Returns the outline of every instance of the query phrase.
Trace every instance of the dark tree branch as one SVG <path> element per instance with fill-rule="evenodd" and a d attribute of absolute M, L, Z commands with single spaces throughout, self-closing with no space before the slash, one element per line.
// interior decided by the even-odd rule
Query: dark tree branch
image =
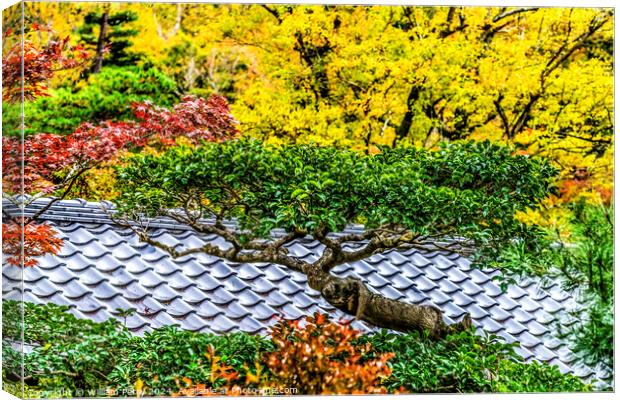
<path fill-rule="evenodd" d="M 488 24 L 483 27 L 483 33 L 480 38 L 481 41 L 488 44 L 493 39 L 495 35 L 499 32 L 505 27 L 511 24 L 515 20 L 510 20 L 496 26 L 492 25 L 514 15 L 518 15 L 527 12 L 533 12 L 539 9 L 535 7 L 524 7 L 510 10 L 506 10 L 506 8 L 502 8 L 499 14 L 493 17 L 492 22 L 494 24 Z"/>
<path fill-rule="evenodd" d="M 448 37 L 455 33 L 460 32 L 466 29 L 469 25 L 465 23 L 465 17 L 461 12 L 458 17 L 459 19 L 459 24 L 454 28 L 450 28 L 451 22 L 452 22 L 455 10 L 455 7 L 450 7 L 446 24 L 445 28 L 439 32 L 439 37 L 443 39 Z"/>
<path fill-rule="evenodd" d="M 275 9 L 270 8 L 268 5 L 262 4 L 261 3 L 261 7 L 271 14 L 271 15 L 275 17 L 278 22 L 278 24 L 281 24 L 283 21 L 278 11 Z"/>
<path fill-rule="evenodd" d="M 52 207 L 55 203 L 64 199 L 70 192 L 77 181 L 84 173 L 90 169 L 90 167 L 84 167 L 80 168 L 76 174 L 72 176 L 66 185 L 64 190 L 61 196 L 52 199 L 43 207 L 32 216 L 25 220 L 24 225 L 27 225 L 35 221 L 43 214 Z"/>
<path fill-rule="evenodd" d="M 411 87 L 408 95 L 407 102 L 407 109 L 399 126 L 398 126 L 396 135 L 392 144 L 393 148 L 395 146 L 397 141 L 406 138 L 410 131 L 414 116 L 414 107 L 415 103 L 419 100 L 420 94 L 423 89 L 423 84 L 426 79 L 426 76 L 421 83 L 414 83 Z"/>
<path fill-rule="evenodd" d="M 493 23 L 495 23 L 510 16 L 527 12 L 531 12 L 536 11 L 540 8 L 537 7 L 525 7 L 521 8 L 518 8 L 510 10 L 503 9 L 500 13 L 493 17 Z"/>
<path fill-rule="evenodd" d="M 460 323 L 449 326 L 443 322 L 442 313 L 437 307 L 426 305 L 416 305 L 390 299 L 370 291 L 364 283 L 355 278 L 340 278 L 330 274 L 325 265 L 332 265 L 364 259 L 373 254 L 396 248 L 404 244 L 414 245 L 423 243 L 415 240 L 420 236 L 410 235 L 383 237 L 375 231 L 370 236 L 375 235 L 365 247 L 359 250 L 349 252 L 343 251 L 340 242 L 353 238 L 353 236 L 342 237 L 338 240 L 327 238 L 326 234 L 319 234 L 319 240 L 327 246 L 321 258 L 316 262 L 311 264 L 290 255 L 281 246 L 297 237 L 301 232 L 292 233 L 284 236 L 261 250 L 246 252 L 238 252 L 233 248 L 226 250 L 214 245 L 207 244 L 201 247 L 181 251 L 151 238 L 145 231 L 140 232 L 130 225 L 142 241 L 165 251 L 175 258 L 198 253 L 208 254 L 234 262 L 244 263 L 261 262 L 272 262 L 304 274 L 308 277 L 308 283 L 310 287 L 320 292 L 329 303 L 350 315 L 367 322 L 380 326 L 406 332 L 427 330 L 431 338 L 439 339 L 452 332 L 457 332 L 467 329 L 471 326 L 471 319 L 467 314 Z"/>
<path fill-rule="evenodd" d="M 158 21 L 155 8 L 153 10 L 153 17 L 157 33 L 162 39 L 167 40 L 171 37 L 174 37 L 181 27 L 183 12 L 183 5 L 179 3 L 177 5 L 177 11 L 176 16 L 175 23 L 171 29 L 166 33 L 164 33 L 162 28 Z"/>

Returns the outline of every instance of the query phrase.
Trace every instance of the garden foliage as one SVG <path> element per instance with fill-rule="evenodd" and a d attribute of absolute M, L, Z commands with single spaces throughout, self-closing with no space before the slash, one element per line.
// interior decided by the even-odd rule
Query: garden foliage
<path fill-rule="evenodd" d="M 591 366 L 599 366 L 609 371 L 613 371 L 613 282 L 614 278 L 613 247 L 613 207 L 601 204 L 597 205 L 589 204 L 583 200 L 567 205 L 569 219 L 568 236 L 559 235 L 557 231 L 546 230 L 546 239 L 534 245 L 523 242 L 517 242 L 502 249 L 497 259 L 489 264 L 503 271 L 503 277 L 506 283 L 512 282 L 525 276 L 538 276 L 548 279 L 557 279 L 565 289 L 572 293 L 581 304 L 574 316 L 580 322 L 569 329 L 558 325 L 556 329 L 571 340 L 576 351 L 584 361 Z"/>
<path fill-rule="evenodd" d="M 391 391 L 400 388 L 412 393 L 453 392 L 461 393 L 474 392 L 540 392 L 551 391 L 550 387 L 554 387 L 553 391 L 581 391 L 587 388 L 578 378 L 560 372 L 559 368 L 534 361 L 526 364 L 514 350 L 516 343 L 508 344 L 501 337 L 483 332 L 483 335 L 478 335 L 473 331 L 463 332 L 448 336 L 444 341 L 433 341 L 421 334 L 397 335 L 384 330 L 376 334 L 363 337 L 361 342 L 370 342 L 375 352 L 391 351 L 396 355 L 390 362 L 392 373 L 383 384 Z"/>
<path fill-rule="evenodd" d="M 166 215 L 166 210 L 178 207 L 204 216 L 215 215 L 222 219 L 237 218 L 242 228 L 247 229 L 242 240 L 250 240 L 253 236 L 268 238 L 272 229 L 283 228 L 289 232 L 302 231 L 317 237 L 328 232 L 339 232 L 351 223 L 363 223 L 370 233 L 375 228 L 411 230 L 412 235 L 433 238 L 456 233 L 485 245 L 529 234 L 521 223 L 514 219 L 514 211 L 534 205 L 553 190 L 553 178 L 557 172 L 546 160 L 513 154 L 509 148 L 487 142 L 448 144 L 435 151 L 411 147 L 384 148 L 380 154 L 368 155 L 356 151 L 311 145 L 270 146 L 255 140 L 240 139 L 217 144 L 205 143 L 196 149 L 185 146 L 175 147 L 160 155 L 138 154 L 128 158 L 119 171 L 119 186 L 122 194 L 117 200 L 120 212 L 143 212 L 149 216 Z"/>
<path fill-rule="evenodd" d="M 29 388 L 52 391 L 64 388 L 89 390 L 103 388 L 113 391 L 136 390 L 136 382 L 144 393 L 191 393 L 190 387 L 214 388 L 294 386 L 298 388 L 297 394 L 370 392 L 385 391 L 389 392 L 582 391 L 590 388 L 574 377 L 560 373 L 557 367 L 535 363 L 522 363 L 511 346 L 494 336 L 479 337 L 473 331 L 457 334 L 438 342 L 416 334 L 398 335 L 385 332 L 361 335 L 347 325 L 329 321 L 325 315 L 310 317 L 303 323 L 282 320 L 271 331 L 271 338 L 241 333 L 218 335 L 184 331 L 171 327 L 157 329 L 141 337 L 132 335 L 121 323 L 115 320 L 99 323 L 74 317 L 66 307 L 23 303 L 26 343 L 35 344 L 35 348 L 25 355 L 26 383 Z M 14 381 L 19 376 L 21 355 L 10 346 L 10 342 L 18 339 L 22 328 L 19 324 L 22 304 L 7 300 L 3 305 L 5 320 L 3 327 L 3 378 Z"/>
<path fill-rule="evenodd" d="M 50 90 L 49 97 L 42 97 L 25 104 L 25 135 L 44 133 L 66 135 L 72 133 L 82 122 L 95 123 L 106 120 L 117 121 L 122 121 L 134 118 L 132 104 L 147 101 L 160 106 L 169 107 L 178 102 L 180 96 L 173 81 L 155 68 L 137 67 L 104 67 L 100 73 L 92 75 L 84 83 L 62 87 Z M 8 116 L 20 112 L 18 105 L 12 106 L 6 104 L 2 107 L 7 109 Z"/>
<path fill-rule="evenodd" d="M 613 153 L 613 9 L 453 7 L 379 7 L 256 5 L 199 6 L 159 4 L 110 5 L 27 2 L 23 49 L 18 36 L 21 17 L 16 7 L 3 14 L 3 196 L 14 201 L 21 192 L 40 195 L 83 196 L 98 200 L 117 196 L 122 211 L 160 215 L 184 201 L 187 211 L 236 219 L 248 230 L 237 238 L 241 248 L 279 228 L 322 239 L 352 223 L 363 223 L 379 241 L 381 229 L 399 233 L 399 243 L 412 244 L 422 236 L 427 244 L 458 235 L 486 251 L 483 262 L 502 270 L 508 280 L 532 274 L 561 280 L 586 307 L 574 329 L 563 332 L 586 364 L 613 366 Z M 349 328 L 315 320 L 306 329 L 283 322 L 270 340 L 242 334 L 215 336 L 162 328 L 141 337 L 133 337 L 120 323 L 80 321 L 56 306 L 26 305 L 26 341 L 41 345 L 26 356 L 26 384 L 39 388 L 91 388 L 188 389 L 207 385 L 233 388 L 243 384 L 299 384 L 306 393 L 356 391 L 362 383 L 369 390 L 437 392 L 584 390 L 588 387 L 544 364 L 523 364 L 510 347 L 496 338 L 464 332 L 434 342 L 420 334 L 394 335 L 383 333 L 343 341 L 355 360 L 384 360 L 386 365 L 347 363 L 333 353 L 341 344 L 328 347 L 329 356 L 317 360 L 306 348 L 332 342 L 325 337 L 349 334 Z M 3 221 L 3 249 L 9 263 L 36 266 L 35 256 L 58 252 L 63 242 L 35 218 Z M 8 302 L 5 307 L 5 336 L 18 338 L 18 305 Z M 14 380 L 21 356 L 9 346 L 4 346 L 5 377 Z M 77 40 L 106 58 L 98 73 L 80 73 L 90 56 Z M 239 133 L 231 108 L 245 134 L 263 142 L 242 139 L 219 145 L 201 142 L 225 140 Z M 292 370 L 295 363 L 325 378 L 320 384 Z M 25 142 L 20 144 L 21 101 L 25 100 Z M 105 12 L 109 30 L 98 38 Z M 128 151 L 143 152 L 115 165 Z M 165 150 L 183 137 L 186 145 Z M 205 98 L 183 97 L 186 93 L 202 93 Z M 113 167 L 121 173 L 119 185 L 114 179 Z M 386 250 L 398 242 L 383 241 Z"/>

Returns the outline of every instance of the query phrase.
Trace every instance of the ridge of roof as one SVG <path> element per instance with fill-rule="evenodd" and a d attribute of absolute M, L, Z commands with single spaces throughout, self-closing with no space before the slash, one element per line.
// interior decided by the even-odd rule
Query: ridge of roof
<path fill-rule="evenodd" d="M 31 200 L 32 196 L 16 196 L 17 201 L 22 198 L 26 199 L 23 208 L 10 200 L 3 198 L 2 207 L 9 215 L 14 216 L 22 215 L 26 217 L 31 217 L 53 200 L 55 201 L 38 219 L 49 221 L 76 222 L 110 224 L 116 224 L 108 213 L 114 211 L 114 204 L 109 200 L 95 201 L 89 201 L 81 198 L 71 199 L 61 199 L 57 197 L 42 197 Z M 191 230 L 191 228 L 169 217 L 158 217 L 145 220 L 151 228 L 165 228 L 177 230 Z M 361 232 L 365 229 L 363 225 L 357 224 L 350 224 L 341 233 Z M 276 237 L 285 234 L 284 229 L 274 229 L 271 234 Z M 226 220 L 223 225 L 230 227 L 236 227 L 236 220 Z M 201 220 L 208 223 L 215 223 L 215 218 L 206 218 Z"/>

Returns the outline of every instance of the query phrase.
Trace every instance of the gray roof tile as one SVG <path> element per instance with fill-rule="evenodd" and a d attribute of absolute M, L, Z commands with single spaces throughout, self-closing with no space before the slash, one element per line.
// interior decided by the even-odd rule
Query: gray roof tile
<path fill-rule="evenodd" d="M 451 268 L 445 271 L 448 277 L 448 279 L 454 283 L 459 284 L 469 279 L 469 276 L 463 272 L 456 268 Z"/>
<path fill-rule="evenodd" d="M 239 267 L 237 275 L 241 278 L 245 280 L 253 280 L 257 278 L 265 275 L 260 269 L 250 264 L 243 264 Z"/>
<path fill-rule="evenodd" d="M 497 333 L 505 329 L 503 325 L 495 321 L 491 316 L 487 315 L 487 316 L 480 320 L 479 322 L 481 322 L 485 330 L 492 333 Z"/>
<path fill-rule="evenodd" d="M 221 314 L 216 316 L 211 323 L 206 326 L 214 332 L 219 333 L 228 333 L 232 331 L 237 328 L 237 324 L 225 316 Z"/>
<path fill-rule="evenodd" d="M 428 258 L 432 263 L 431 265 L 441 270 L 445 270 L 450 269 L 456 266 L 454 260 L 451 260 L 444 255 L 438 253 L 433 256 Z"/>
<path fill-rule="evenodd" d="M 380 293 L 384 296 L 394 300 L 402 300 L 406 298 L 407 296 L 403 292 L 403 291 L 397 289 L 389 285 L 388 286 L 381 288 Z"/>
<path fill-rule="evenodd" d="M 407 297 L 410 301 L 411 303 L 415 304 L 419 304 L 430 299 L 425 293 L 421 291 L 414 287 L 411 288 L 405 291 Z"/>
<path fill-rule="evenodd" d="M 487 293 L 482 292 L 473 297 L 475 298 L 477 304 L 481 307 L 485 308 L 489 308 L 495 305 L 500 304 L 496 300 L 485 294 Z"/>
<path fill-rule="evenodd" d="M 39 257 L 39 267 L 23 270 L 8 266 L 3 267 L 3 298 L 19 299 L 22 293 L 20 279 L 23 271 L 25 286 L 23 292 L 25 301 L 68 305 L 76 316 L 99 321 L 114 317 L 124 321 L 116 312 L 133 308 L 137 311 L 127 318 L 127 326 L 138 334 L 165 325 L 174 325 L 194 331 L 224 333 L 239 330 L 262 334 L 281 317 L 297 318 L 317 312 L 329 312 L 337 320 L 352 320 L 324 301 L 318 292 L 307 285 L 307 276 L 270 263 L 235 264 L 201 253 L 174 259 L 164 252 L 138 240 L 131 230 L 114 225 L 97 204 L 73 200 L 56 202 L 43 217 L 59 230 L 66 239 L 59 256 Z M 552 280 L 545 282 L 528 278 L 508 287 L 504 294 L 492 278 L 498 271 L 472 269 L 468 260 L 456 254 L 409 249 L 401 252 L 391 251 L 360 261 L 335 267 L 333 273 L 340 276 L 357 276 L 369 283 L 371 290 L 391 298 L 416 304 L 432 304 L 442 309 L 447 322 L 459 321 L 466 312 L 470 313 L 476 326 L 522 344 L 516 350 L 528 360 L 535 359 L 557 365 L 564 371 L 574 371 L 583 376 L 608 376 L 609 370 L 584 368 L 558 334 L 555 323 L 574 324 L 578 320 L 565 312 L 578 306 L 573 297 Z M 152 221 L 158 239 L 178 249 L 201 246 L 207 243 L 227 248 L 231 245 L 215 235 L 200 235 L 166 218 Z M 317 259 L 324 245 L 304 237 L 288 247 L 291 253 L 308 260 Z M 33 214 L 49 201 L 41 198 L 29 206 L 25 212 Z M 376 329 L 361 321 L 353 321 L 352 326 L 366 331 Z M 361 244 L 351 243 L 352 249 Z"/>
<path fill-rule="evenodd" d="M 447 277 L 447 275 L 439 269 L 432 265 L 427 265 L 429 266 L 422 267 L 421 269 L 425 277 L 426 277 L 436 282 Z"/>
<path fill-rule="evenodd" d="M 415 284 L 416 288 L 428 294 L 429 291 L 432 291 L 438 287 L 438 284 L 424 276 L 425 275 L 421 275 L 416 279 Z"/>
<path fill-rule="evenodd" d="M 459 292 L 451 293 L 450 295 L 453 300 L 455 304 L 461 307 L 467 307 L 470 305 L 475 303 L 475 301 L 472 297 L 465 294 L 461 291 L 457 291 Z"/>
<path fill-rule="evenodd" d="M 271 282 L 262 277 L 259 277 L 251 282 L 249 285 L 255 293 L 262 295 L 271 292 L 269 291 L 277 290 L 277 286 Z M 302 292 L 305 289 L 301 288 Z"/>
<path fill-rule="evenodd" d="M 385 287 L 389 285 L 390 285 L 390 281 L 384 278 L 380 275 L 377 273 L 373 271 L 372 273 L 366 275 L 362 280 L 364 281 L 373 287 L 377 289 Z"/>
<path fill-rule="evenodd" d="M 162 283 L 153 288 L 150 288 L 152 294 L 155 299 L 161 302 L 168 303 L 174 299 L 181 296 L 177 292 L 170 288 L 167 284 L 162 282 Z M 212 301 L 218 300 L 221 298 L 216 296 Z M 229 296 L 228 292 L 224 292 Z"/>
<path fill-rule="evenodd" d="M 518 336 L 527 331 L 528 331 L 528 327 L 521 324 L 515 320 L 514 319 L 510 319 L 504 322 L 505 328 L 505 330 L 509 333 L 514 336 Z"/>
<path fill-rule="evenodd" d="M 231 318 L 237 320 L 253 314 L 247 308 L 240 304 L 236 302 L 232 302 L 227 305 L 223 307 L 225 314 Z"/>
<path fill-rule="evenodd" d="M 499 305 L 496 305 L 485 311 L 485 312 L 489 313 L 494 316 L 494 319 L 503 323 L 505 323 L 504 321 L 509 320 L 507 319 L 513 318 L 513 314 L 507 311 Z"/>
<path fill-rule="evenodd" d="M 461 288 L 447 279 L 442 279 L 438 281 L 438 282 L 440 290 L 444 293 L 451 295 L 454 293 L 460 292 Z"/>
<path fill-rule="evenodd" d="M 196 305 L 196 310 L 197 314 L 206 318 L 209 319 L 221 314 L 224 314 L 224 310 L 207 299 L 197 306 Z"/>
<path fill-rule="evenodd" d="M 466 307 L 467 310 L 470 314 L 473 320 L 479 320 L 488 317 L 489 315 L 488 311 L 482 308 L 478 305 L 478 304 L 474 303 Z"/>

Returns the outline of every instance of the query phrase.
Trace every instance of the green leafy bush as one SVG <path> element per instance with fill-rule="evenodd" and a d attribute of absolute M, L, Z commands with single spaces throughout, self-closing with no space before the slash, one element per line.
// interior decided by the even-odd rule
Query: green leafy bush
<path fill-rule="evenodd" d="M 268 339 L 239 332 L 226 335 L 219 335 L 193 332 L 181 330 L 174 327 L 163 327 L 152 332 L 146 333 L 144 337 L 135 337 L 126 344 L 126 353 L 124 358 L 119 361 L 108 377 L 112 386 L 122 389 L 131 389 L 139 378 L 150 389 L 159 391 L 164 395 L 169 394 L 169 390 L 177 386 L 176 380 L 180 378 L 188 378 L 194 381 L 203 382 L 209 379 L 211 372 L 205 355 L 209 346 L 213 346 L 216 355 L 224 362 L 238 372 L 240 378 L 245 377 L 245 367 L 253 367 L 260 354 L 273 348 L 272 344 Z"/>
<path fill-rule="evenodd" d="M 390 391 L 402 388 L 406 391 L 416 393 L 447 392 L 519 392 L 580 391 L 589 390 L 588 386 L 575 377 L 561 373 L 556 366 L 545 365 L 535 362 L 526 364 L 514 350 L 515 344 L 508 344 L 496 335 L 477 336 L 474 330 L 452 335 L 441 341 L 432 341 L 416 333 L 405 335 L 397 335 L 384 330 L 379 333 L 363 337 L 362 342 L 370 342 L 377 353 L 392 352 L 396 355 L 390 362 L 392 374 L 384 384 Z"/>
<path fill-rule="evenodd" d="M 51 304 L 43 305 L 23 303 L 25 331 L 24 338 L 26 343 L 39 345 L 24 357 L 26 383 L 41 390 L 53 391 L 60 388 L 85 390 L 106 388 L 123 389 L 132 389 L 139 379 L 147 383 L 149 388 L 163 391 L 161 395 L 167 395 L 176 387 L 175 378 L 188 377 L 200 382 L 210 375 L 209 368 L 202 361 L 209 345 L 214 347 L 216 355 L 239 372 L 239 377 L 245 377 L 245 364 L 252 368 L 260 353 L 273 350 L 273 345 L 267 338 L 241 333 L 219 335 L 186 331 L 171 327 L 163 327 L 148 333 L 141 337 L 133 335 L 118 321 L 111 319 L 102 323 L 79 319 L 67 312 L 68 307 Z M 3 338 L 18 341 L 20 337 L 21 305 L 14 301 L 3 301 Z M 21 353 L 11 348 L 8 340 L 3 347 L 3 362 L 6 375 L 14 381 L 20 376 L 21 364 Z"/>
<path fill-rule="evenodd" d="M 23 358 L 24 368 L 24 379 L 26 383 L 44 390 L 53 390 L 59 388 L 73 389 L 100 388 L 107 382 L 106 376 L 124 355 L 123 347 L 133 337 L 124 327 L 114 320 L 98 323 L 88 320 L 79 319 L 67 312 L 68 307 L 50 304 L 40 305 L 10 301 L 3 301 L 3 338 L 19 341 L 21 329 L 21 308 L 23 303 L 24 343 L 38 345 L 33 351 L 25 354 Z M 3 361 L 6 371 L 15 378 L 20 375 L 21 361 L 21 354 L 9 346 L 3 346 Z"/>
<path fill-rule="evenodd" d="M 60 390 L 84 390 L 87 395 L 105 395 L 96 390 L 114 389 L 121 393 L 130 393 L 140 383 L 155 394 L 168 395 L 177 391 L 179 379 L 188 379 L 194 382 L 208 382 L 212 376 L 207 354 L 211 345 L 218 360 L 231 367 L 238 379 L 237 384 L 245 382 L 249 373 L 255 374 L 257 366 L 266 374 L 272 373 L 265 362 L 279 362 L 277 345 L 269 338 L 242 333 L 222 335 L 184 331 L 173 327 L 163 327 L 141 336 L 132 335 L 123 325 L 115 320 L 100 323 L 76 318 L 67 312 L 67 306 L 24 304 L 25 338 L 28 343 L 39 345 L 25 355 L 25 382 L 29 389 L 56 393 Z M 471 331 L 449 336 L 445 340 L 433 341 L 416 334 L 398 335 L 384 331 L 376 334 L 363 335 L 350 341 L 349 345 L 357 346 L 369 361 L 390 353 L 396 354 L 388 361 L 392 374 L 382 379 L 382 384 L 389 393 L 402 390 L 415 393 L 430 392 L 501 392 L 582 391 L 590 388 L 574 376 L 561 374 L 557 367 L 536 363 L 523 363 L 512 347 L 494 336 L 479 337 Z M 21 368 L 21 354 L 10 346 L 10 340 L 19 341 L 20 304 L 13 301 L 3 301 L 3 340 L 3 379 L 6 387 L 13 387 L 19 379 Z M 290 349 L 280 348 L 283 357 Z"/>
<path fill-rule="evenodd" d="M 149 100 L 158 105 L 165 106 L 171 106 L 178 97 L 176 85 L 173 80 L 156 69 L 152 68 L 132 67 L 104 67 L 100 73 L 91 75 L 85 85 L 77 90 L 72 87 L 62 87 L 50 91 L 50 97 L 43 97 L 25 105 L 25 134 L 46 133 L 67 134 L 73 131 L 80 123 L 85 122 L 95 123 L 104 120 L 112 120 L 119 121 L 133 118 L 131 103 Z M 6 115 L 10 117 L 19 114 L 19 107 L 3 104 L 3 108 L 8 108 Z"/>

